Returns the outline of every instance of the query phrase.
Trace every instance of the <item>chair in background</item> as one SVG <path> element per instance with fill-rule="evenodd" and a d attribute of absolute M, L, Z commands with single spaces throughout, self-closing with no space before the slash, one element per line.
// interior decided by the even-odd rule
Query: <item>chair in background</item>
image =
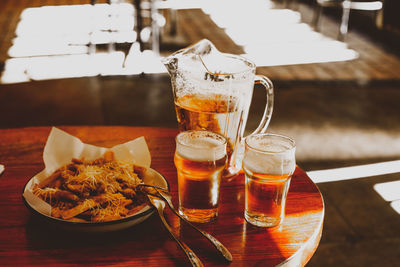
<path fill-rule="evenodd" d="M 376 11 L 382 10 L 383 5 L 382 1 L 370 0 L 359 0 L 355 1 L 349 0 L 316 0 L 316 7 L 314 13 L 313 24 L 314 28 L 318 31 L 319 30 L 320 18 L 323 11 L 323 8 L 328 7 L 334 7 L 342 9 L 342 14 L 341 21 L 339 29 L 338 40 L 343 41 L 348 31 L 348 27 L 350 12 L 351 10 Z"/>

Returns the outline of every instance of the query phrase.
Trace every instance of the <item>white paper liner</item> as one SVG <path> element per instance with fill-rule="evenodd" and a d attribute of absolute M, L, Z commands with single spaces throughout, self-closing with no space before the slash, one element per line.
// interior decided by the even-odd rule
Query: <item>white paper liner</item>
<path fill-rule="evenodd" d="M 116 159 L 125 161 L 148 168 L 150 167 L 151 161 L 151 156 L 144 137 L 140 137 L 122 144 L 117 145 L 111 148 L 105 148 L 83 143 L 81 140 L 57 128 L 53 127 L 48 137 L 43 153 L 43 157 L 45 168 L 40 172 L 30 179 L 25 188 L 23 195 L 30 206 L 39 212 L 45 215 L 51 216 L 51 206 L 47 203 L 33 194 L 32 191 L 34 184 L 39 183 L 51 175 L 57 169 L 71 162 L 72 158 L 92 160 L 102 157 L 105 152 L 109 150 L 113 151 Z"/>

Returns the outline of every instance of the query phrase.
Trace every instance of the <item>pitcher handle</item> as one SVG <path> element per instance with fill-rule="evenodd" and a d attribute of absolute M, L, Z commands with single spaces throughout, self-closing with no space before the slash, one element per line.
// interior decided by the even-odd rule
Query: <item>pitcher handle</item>
<path fill-rule="evenodd" d="M 271 119 L 273 109 L 274 97 L 273 88 L 273 84 L 270 79 L 263 75 L 256 75 L 255 78 L 255 84 L 260 84 L 264 86 L 266 90 L 266 105 L 263 116 L 258 127 L 256 129 L 252 134 L 255 134 L 262 133 L 266 132 L 268 126 Z"/>

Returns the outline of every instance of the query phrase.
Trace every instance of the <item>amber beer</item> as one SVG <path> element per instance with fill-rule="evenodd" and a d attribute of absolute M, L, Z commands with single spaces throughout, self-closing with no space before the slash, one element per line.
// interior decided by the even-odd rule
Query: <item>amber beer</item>
<path fill-rule="evenodd" d="M 193 95 L 187 95 L 175 100 L 175 106 L 179 128 L 180 131 L 193 130 L 206 130 L 219 133 L 227 138 L 227 147 L 228 163 L 227 168 L 232 168 L 232 170 L 227 170 L 227 176 L 229 172 L 236 173 L 236 155 L 232 153 L 240 141 L 239 138 L 241 136 L 243 129 L 243 119 L 244 113 L 239 107 L 240 103 L 237 99 L 230 96 L 226 96 L 219 94 L 214 94 L 202 95 L 197 94 Z"/>
<path fill-rule="evenodd" d="M 222 136 L 218 134 L 206 131 L 187 131 L 179 134 L 176 139 L 177 145 L 174 160 L 178 175 L 179 207 L 179 212 L 187 219 L 194 222 L 207 222 L 216 218 L 218 213 L 219 191 L 222 173 L 225 167 L 227 158 L 226 153 L 226 139 Z"/>
<path fill-rule="evenodd" d="M 243 162 L 243 168 L 245 175 L 245 219 L 250 223 L 257 226 L 266 227 L 271 227 L 279 225 L 284 218 L 286 200 L 291 178 L 295 168 L 295 145 L 293 140 L 284 136 L 273 134 L 257 134 L 246 137 L 245 146 L 245 154 Z"/>
<path fill-rule="evenodd" d="M 245 194 L 246 202 L 245 208 L 246 212 L 245 215 L 247 221 L 260 221 L 264 224 L 270 226 L 278 225 L 283 220 L 286 196 L 290 183 L 291 175 L 287 174 L 281 175 L 271 175 L 259 173 L 255 173 L 244 165 L 243 167 L 246 178 Z"/>

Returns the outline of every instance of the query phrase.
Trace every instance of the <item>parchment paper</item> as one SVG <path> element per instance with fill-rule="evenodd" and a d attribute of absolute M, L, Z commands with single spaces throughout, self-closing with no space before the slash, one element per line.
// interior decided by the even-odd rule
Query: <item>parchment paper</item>
<path fill-rule="evenodd" d="M 151 163 L 151 158 L 149 150 L 144 137 L 140 137 L 125 143 L 117 145 L 111 148 L 105 148 L 83 143 L 81 140 L 57 128 L 53 127 L 48 137 L 43 153 L 43 157 L 45 168 L 40 172 L 30 179 L 23 194 L 27 202 L 35 209 L 41 213 L 50 216 L 51 214 L 51 206 L 47 203 L 33 194 L 32 191 L 34 184 L 41 182 L 59 168 L 71 162 L 72 158 L 91 160 L 101 157 L 105 152 L 109 150 L 113 151 L 116 159 L 130 162 L 144 167 L 149 168 Z"/>

